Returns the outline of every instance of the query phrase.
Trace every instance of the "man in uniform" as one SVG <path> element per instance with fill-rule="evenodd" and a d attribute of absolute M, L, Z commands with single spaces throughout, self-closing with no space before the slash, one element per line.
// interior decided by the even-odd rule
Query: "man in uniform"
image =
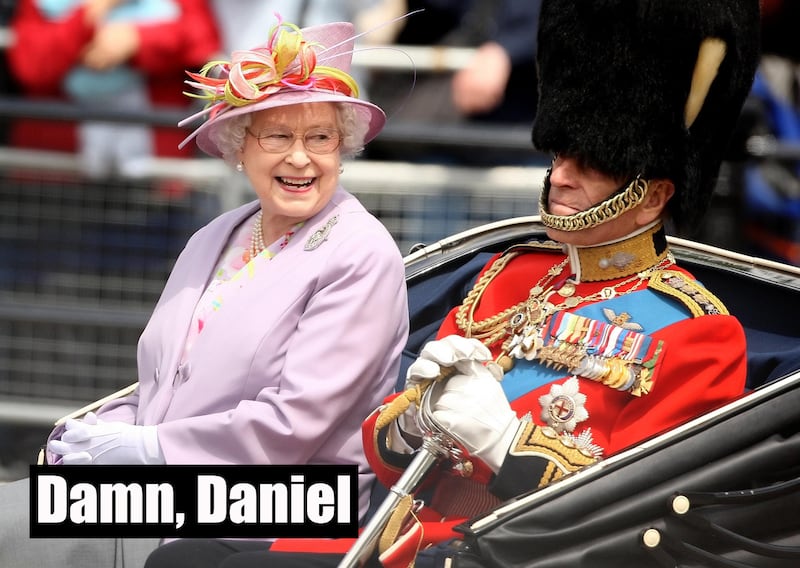
<path fill-rule="evenodd" d="M 461 305 L 455 307 L 407 373 L 407 390 L 376 411 L 363 427 L 368 458 L 382 483 L 391 487 L 411 460 L 422 436 L 420 416 L 461 446 L 469 455 L 428 479 L 432 494 L 428 504 L 390 522 L 379 551 L 385 566 L 407 566 L 421 549 L 456 536 L 451 527 L 523 492 L 540 487 L 742 395 L 745 385 L 746 361 L 744 329 L 719 300 L 673 260 L 666 238 L 666 231 L 696 228 L 707 210 L 719 167 L 758 63 L 759 0 L 657 0 L 589 2 L 582 0 L 544 0 L 540 17 L 538 47 L 540 101 L 532 137 L 536 148 L 554 155 L 540 198 L 540 212 L 550 240 L 515 246 L 489 261 Z M 425 388 L 437 389 L 428 406 L 420 409 L 418 402 Z"/>

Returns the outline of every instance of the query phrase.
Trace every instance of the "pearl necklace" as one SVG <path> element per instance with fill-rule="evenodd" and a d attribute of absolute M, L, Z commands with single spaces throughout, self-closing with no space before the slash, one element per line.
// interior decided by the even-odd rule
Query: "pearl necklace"
<path fill-rule="evenodd" d="M 255 216 L 251 237 L 250 248 L 250 259 L 254 258 L 263 251 L 266 247 L 263 239 L 262 218 L 263 217 L 262 210 L 259 210 Z"/>

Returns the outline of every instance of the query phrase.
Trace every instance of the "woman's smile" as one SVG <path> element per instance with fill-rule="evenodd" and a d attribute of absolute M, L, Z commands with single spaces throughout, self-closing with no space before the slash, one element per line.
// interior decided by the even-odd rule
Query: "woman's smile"
<path fill-rule="evenodd" d="M 280 176 L 275 178 L 278 183 L 282 186 L 284 190 L 294 193 L 304 193 L 310 190 L 317 178 L 313 177 L 290 177 Z"/>

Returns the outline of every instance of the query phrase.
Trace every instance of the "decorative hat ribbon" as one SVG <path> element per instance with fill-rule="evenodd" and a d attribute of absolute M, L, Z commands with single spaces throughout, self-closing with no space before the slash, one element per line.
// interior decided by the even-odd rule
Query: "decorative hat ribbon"
<path fill-rule="evenodd" d="M 187 96 L 208 101 L 205 108 L 180 122 L 179 127 L 207 114 L 213 117 L 226 110 L 259 102 L 284 89 L 299 91 L 313 89 L 328 90 L 356 98 L 359 92 L 357 83 L 348 73 L 332 66 L 317 65 L 318 55 L 314 48 L 321 47 L 320 55 L 324 55 L 326 48 L 318 43 L 305 41 L 298 26 L 280 20 L 271 30 L 268 42 L 264 47 L 233 52 L 230 62 L 219 60 L 209 62 L 197 73 L 186 71 L 190 79 L 184 82 L 199 92 L 183 92 Z M 214 76 L 208 75 L 217 68 L 221 71 Z"/>

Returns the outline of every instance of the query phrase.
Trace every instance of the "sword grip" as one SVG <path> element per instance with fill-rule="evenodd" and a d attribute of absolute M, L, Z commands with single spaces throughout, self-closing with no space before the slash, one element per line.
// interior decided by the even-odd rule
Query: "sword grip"
<path fill-rule="evenodd" d="M 366 561 L 373 551 L 394 510 L 402 498 L 413 493 L 428 474 L 438 463 L 446 453 L 434 440 L 426 437 L 421 447 L 396 484 L 391 487 L 389 493 L 367 524 L 359 537 L 340 563 L 337 568 L 358 568 Z"/>

